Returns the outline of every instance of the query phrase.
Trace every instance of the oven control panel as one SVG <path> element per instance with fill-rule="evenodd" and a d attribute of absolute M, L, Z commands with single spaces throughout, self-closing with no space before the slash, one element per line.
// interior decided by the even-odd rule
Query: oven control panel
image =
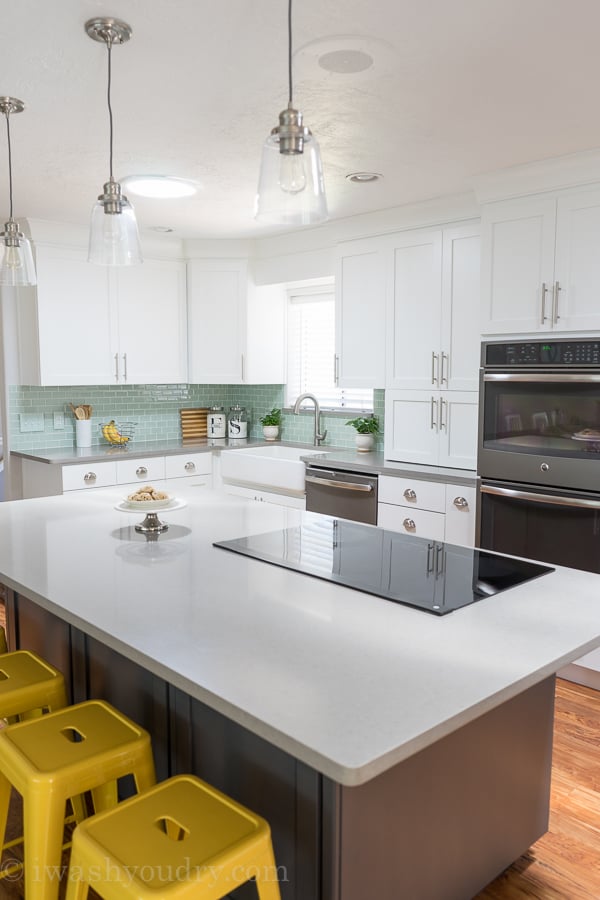
<path fill-rule="evenodd" d="M 561 340 L 559 341 L 543 341 L 491 342 L 482 344 L 482 363 L 483 367 L 538 366 L 600 366 L 600 340 Z"/>

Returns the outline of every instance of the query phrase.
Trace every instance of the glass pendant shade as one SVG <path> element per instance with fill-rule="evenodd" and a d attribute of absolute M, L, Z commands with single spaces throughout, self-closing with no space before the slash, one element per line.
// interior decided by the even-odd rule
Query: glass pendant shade
<path fill-rule="evenodd" d="M 88 261 L 99 265 L 122 266 L 138 264 L 143 262 L 136 218 L 133 208 L 126 197 L 122 196 L 119 204 L 121 208 L 119 212 L 113 211 L 107 211 L 105 198 L 101 196 L 92 209 L 89 238 Z"/>
<path fill-rule="evenodd" d="M 304 135 L 302 152 L 281 153 L 280 134 L 274 133 L 269 135 L 263 146 L 255 214 L 256 219 L 267 224 L 281 224 L 293 226 L 315 224 L 326 220 L 328 215 L 321 158 L 318 143 L 311 133 Z"/>
<path fill-rule="evenodd" d="M 37 284 L 36 273 L 30 241 L 19 231 L 15 222 L 7 222 L 4 230 L 0 235 L 2 242 L 0 249 L 2 253 L 0 264 L 0 284 L 13 287 L 30 286 Z"/>

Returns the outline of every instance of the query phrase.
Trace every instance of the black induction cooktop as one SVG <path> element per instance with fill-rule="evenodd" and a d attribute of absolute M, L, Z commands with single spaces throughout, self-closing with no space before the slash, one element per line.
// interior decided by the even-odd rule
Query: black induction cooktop
<path fill-rule="evenodd" d="M 219 542 L 214 545 L 252 558 L 336 583 L 438 615 L 443 615 L 553 571 L 551 567 L 485 551 L 432 541 L 346 520 L 339 520 L 324 516 L 308 521 L 300 526 Z"/>

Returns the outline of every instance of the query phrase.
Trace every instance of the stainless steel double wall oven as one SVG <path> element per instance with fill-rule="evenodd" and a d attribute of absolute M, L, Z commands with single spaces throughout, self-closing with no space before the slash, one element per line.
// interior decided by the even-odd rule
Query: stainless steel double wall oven
<path fill-rule="evenodd" d="M 569 339 L 547 341 L 489 342 L 482 345 L 479 428 L 478 471 L 481 481 L 478 502 L 478 539 L 483 548 L 600 573 L 600 340 Z"/>

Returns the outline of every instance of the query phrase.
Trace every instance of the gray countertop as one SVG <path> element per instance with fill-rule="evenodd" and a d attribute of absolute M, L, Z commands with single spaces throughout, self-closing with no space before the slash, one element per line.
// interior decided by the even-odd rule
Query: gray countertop
<path fill-rule="evenodd" d="M 131 459 L 157 456 L 204 452 L 219 452 L 224 449 L 241 449 L 269 445 L 265 440 L 252 440 L 205 439 L 192 442 L 176 439 L 167 441 L 139 442 L 126 448 L 97 445 L 87 448 L 64 447 L 24 451 L 10 451 L 13 456 L 46 464 L 69 465 L 85 462 L 97 462 L 112 459 Z M 323 456 L 308 455 L 304 462 L 330 469 L 341 469 L 372 474 L 422 478 L 426 480 L 465 485 L 475 485 L 477 480 L 475 471 L 384 460 L 383 452 L 358 452 L 354 450 L 323 446 Z M 307 451 L 315 451 L 311 444 L 291 443 L 287 446 L 306 447 Z"/>

